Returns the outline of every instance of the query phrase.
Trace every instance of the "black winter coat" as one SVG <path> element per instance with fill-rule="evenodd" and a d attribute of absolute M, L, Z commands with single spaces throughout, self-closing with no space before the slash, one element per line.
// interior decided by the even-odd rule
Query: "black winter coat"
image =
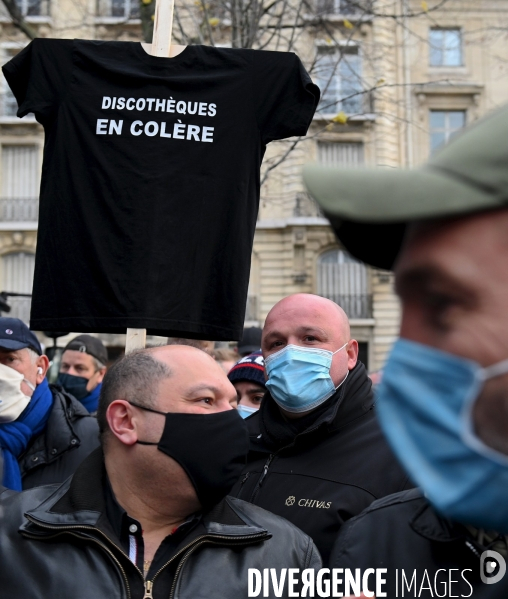
<path fill-rule="evenodd" d="M 424 497 L 419 489 L 412 489 L 386 497 L 373 503 L 360 515 L 350 520 L 342 527 L 330 560 L 330 567 L 337 568 L 360 569 L 362 574 L 367 568 L 387 568 L 386 583 L 382 588 L 389 598 L 396 597 L 470 597 L 474 599 L 506 599 L 508 595 L 508 574 L 499 583 L 487 585 L 482 582 L 480 576 L 480 556 L 487 548 L 479 545 L 464 526 L 450 521 L 439 516 Z M 402 570 L 407 582 L 402 579 Z"/>
<path fill-rule="evenodd" d="M 376 420 L 371 382 L 362 363 L 357 363 L 342 386 L 325 404 L 304 418 L 305 429 L 300 432 L 294 430 L 294 425 L 285 421 L 271 396 L 267 393 L 263 398 L 260 410 L 246 420 L 250 433 L 251 447 L 246 468 L 231 492 L 232 495 L 253 503 L 287 519 L 312 537 L 326 565 L 333 545 L 342 524 L 368 507 L 374 500 L 412 486 L 387 444 Z"/>
<path fill-rule="evenodd" d="M 0 496 L 0 593 L 2 597 L 38 599 L 141 599 L 146 596 L 161 599 L 157 578 L 162 569 L 148 583 L 123 550 L 107 518 L 103 488 L 104 472 L 102 451 L 98 450 L 90 455 L 78 469 L 73 477 L 61 485 L 49 485 L 18 493 L 8 491 Z M 321 568 L 321 561 L 312 540 L 288 522 L 250 504 L 228 497 L 202 517 L 206 532 L 181 549 L 163 568 L 174 567 L 175 571 L 170 599 L 238 599 L 247 597 L 248 569 L 276 568 L 279 577 L 281 568 Z M 278 596 L 288 598 L 288 587 L 286 583 L 284 593 Z M 270 598 L 274 599 L 273 587 L 270 586 Z"/>
<path fill-rule="evenodd" d="M 45 430 L 31 441 L 26 450 L 18 460 L 21 473 L 23 490 L 52 483 L 61 483 L 73 474 L 84 458 L 99 446 L 99 433 L 96 418 L 92 417 L 79 401 L 65 391 L 59 386 L 50 385 L 54 400 L 50 415 Z"/>

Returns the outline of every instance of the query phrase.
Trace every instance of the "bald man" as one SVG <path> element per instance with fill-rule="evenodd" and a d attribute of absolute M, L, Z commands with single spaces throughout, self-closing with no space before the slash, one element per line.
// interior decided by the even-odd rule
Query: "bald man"
<path fill-rule="evenodd" d="M 88 456 L 73 476 L 60 486 L 46 486 L 22 493 L 0 495 L 0 587 L 5 597 L 71 598 L 164 599 L 174 596 L 183 599 L 208 598 L 235 599 L 248 596 L 250 567 L 257 570 L 291 568 L 301 571 L 322 566 L 319 555 L 311 539 L 287 521 L 246 502 L 226 496 L 241 471 L 249 447 L 245 424 L 235 408 L 238 394 L 219 365 L 203 351 L 189 346 L 174 345 L 132 352 L 114 364 L 104 378 L 97 417 L 101 434 L 101 448 Z M 280 594 L 270 589 L 269 598 L 292 596 L 287 583 Z"/>
<path fill-rule="evenodd" d="M 279 301 L 267 316 L 262 337 L 262 351 L 264 356 L 268 390 L 257 413 L 246 419 L 251 440 L 248 464 L 232 491 L 233 495 L 260 506 L 286 518 L 312 537 L 326 565 L 335 539 L 343 522 L 358 514 L 374 500 L 412 486 L 389 449 L 376 421 L 371 382 L 362 363 L 358 361 L 358 342 L 350 337 L 349 321 L 343 310 L 330 300 L 312 294 L 296 294 Z"/>

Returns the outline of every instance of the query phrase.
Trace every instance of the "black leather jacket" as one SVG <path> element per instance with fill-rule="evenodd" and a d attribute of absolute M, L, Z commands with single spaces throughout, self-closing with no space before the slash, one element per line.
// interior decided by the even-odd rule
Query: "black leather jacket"
<path fill-rule="evenodd" d="M 0 496 L 0 587 L 2 596 L 36 599 L 140 599 L 157 595 L 157 575 L 147 584 L 139 571 L 115 540 L 104 512 L 97 511 L 101 504 L 102 490 L 102 453 L 96 450 L 85 460 L 73 477 L 61 485 L 44 486 L 19 493 L 7 491 Z M 248 503 L 228 497 L 202 517 L 206 533 L 195 539 L 172 558 L 178 562 L 170 595 L 171 599 L 236 599 L 247 597 L 248 568 L 276 568 L 278 576 L 281 568 L 321 568 L 320 557 L 311 539 L 287 521 Z M 139 574 L 134 577 L 140 583 L 130 584 L 129 568 L 135 568 Z M 286 586 L 283 598 L 288 596 Z"/>

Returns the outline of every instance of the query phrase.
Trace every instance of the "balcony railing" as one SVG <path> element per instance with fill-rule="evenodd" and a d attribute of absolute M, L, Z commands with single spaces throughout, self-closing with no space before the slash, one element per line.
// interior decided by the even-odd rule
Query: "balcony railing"
<path fill-rule="evenodd" d="M 316 116 L 323 115 L 335 115 L 342 110 L 346 115 L 350 116 L 370 114 L 374 113 L 374 97 L 372 92 L 360 90 L 347 92 L 342 96 L 336 96 L 327 92 L 325 86 L 317 111 Z"/>
<path fill-rule="evenodd" d="M 353 295 L 345 294 L 333 294 L 331 295 L 326 295 L 327 298 L 333 301 L 343 308 L 350 320 L 351 319 L 371 319 L 373 314 L 372 299 L 372 295 L 370 294 Z"/>
<path fill-rule="evenodd" d="M 16 3 L 21 12 L 23 16 L 27 17 L 38 16 L 49 16 L 49 0 L 16 0 Z"/>
<path fill-rule="evenodd" d="M 325 15 L 334 14 L 348 16 L 360 16 L 364 14 L 368 14 L 372 9 L 372 0 L 317 0 L 316 7 L 318 14 Z"/>
<path fill-rule="evenodd" d="M 39 202 L 38 198 L 0 198 L 0 222 L 37 222 L 38 218 Z"/>
<path fill-rule="evenodd" d="M 122 19 L 136 19 L 140 18 L 139 4 L 139 0 L 98 0 L 97 5 L 97 15 L 101 17 L 110 17 Z"/>

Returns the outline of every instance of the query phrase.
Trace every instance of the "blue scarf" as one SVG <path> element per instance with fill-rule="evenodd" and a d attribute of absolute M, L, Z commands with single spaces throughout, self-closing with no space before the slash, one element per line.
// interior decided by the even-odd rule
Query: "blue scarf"
<path fill-rule="evenodd" d="M 46 378 L 36 388 L 28 405 L 16 421 L 0 424 L 0 445 L 3 455 L 3 485 L 11 490 L 22 491 L 21 474 L 17 458 L 24 452 L 32 438 L 40 433 L 45 429 L 53 403 L 53 397 Z"/>
<path fill-rule="evenodd" d="M 89 411 L 87 412 L 93 413 L 97 411 L 98 407 L 98 403 L 100 392 L 103 383 L 99 383 L 95 389 L 90 393 L 80 400 L 81 404 Z"/>

